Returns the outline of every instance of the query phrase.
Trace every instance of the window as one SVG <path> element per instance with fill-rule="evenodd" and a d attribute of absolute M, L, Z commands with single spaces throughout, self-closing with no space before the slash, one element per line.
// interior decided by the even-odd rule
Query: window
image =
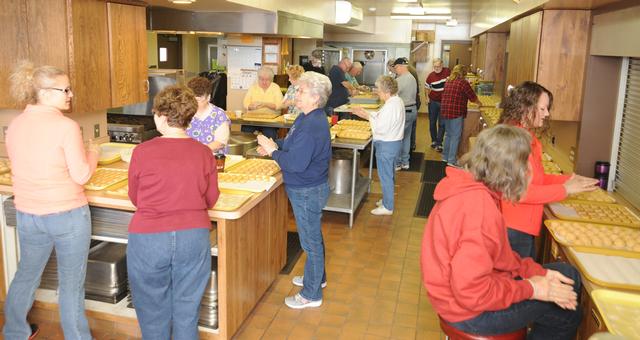
<path fill-rule="evenodd" d="M 640 127 L 640 58 L 625 58 L 622 67 L 617 116 L 616 121 L 616 128 L 612 153 L 612 165 L 609 183 L 609 187 L 611 187 L 637 208 L 640 208 L 640 177 L 638 173 L 640 169 Z"/>

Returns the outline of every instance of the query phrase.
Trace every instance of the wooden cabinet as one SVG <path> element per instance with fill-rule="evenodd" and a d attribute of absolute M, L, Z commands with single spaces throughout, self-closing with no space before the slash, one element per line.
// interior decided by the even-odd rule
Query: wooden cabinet
<path fill-rule="evenodd" d="M 103 0 L 18 0 L 5 2 L 0 18 L 6 24 L 0 32 L 0 43 L 3 47 L 0 52 L 0 86 L 5 89 L 9 88 L 8 77 L 13 70 L 18 60 L 27 59 L 33 62 L 36 66 L 49 65 L 59 67 L 69 75 L 74 94 L 72 108 L 73 112 L 90 112 L 114 106 L 112 83 L 120 84 L 122 79 L 138 84 L 137 88 L 132 86 L 127 88 L 128 96 L 118 101 L 119 105 L 138 103 L 146 100 L 146 43 L 145 12 L 144 7 L 117 4 L 124 9 L 119 13 L 131 12 L 136 14 L 136 26 L 118 22 L 121 36 L 134 37 L 133 43 L 125 46 L 110 43 L 107 7 L 114 5 Z M 0 108 L 20 108 L 10 95 L 9 91 L 1 91 L 0 96 Z M 144 66 L 136 72 L 122 66 L 131 62 Z M 117 49 L 115 54 L 123 57 L 110 61 L 113 48 Z M 114 97 L 121 98 L 120 93 L 116 92 Z"/>
<path fill-rule="evenodd" d="M 111 82 L 111 106 L 119 106 L 146 101 L 148 90 L 147 69 L 146 16 L 144 7 L 133 6 L 116 3 L 107 3 L 108 24 L 110 72 Z"/>
<path fill-rule="evenodd" d="M 507 38 L 506 33 L 484 33 L 477 37 L 477 42 L 475 45 L 475 66 L 474 71 L 478 69 L 482 70 L 482 80 L 488 81 L 501 82 L 504 80 L 505 70 L 505 61 Z"/>
<path fill-rule="evenodd" d="M 527 80 L 533 80 L 548 88 L 555 96 L 550 119 L 565 121 L 579 121 L 582 105 L 582 99 L 584 91 L 584 81 L 591 23 L 591 13 L 587 10 L 545 10 L 512 22 L 509 41 L 509 49 L 508 66 L 505 86 L 518 84 Z"/>

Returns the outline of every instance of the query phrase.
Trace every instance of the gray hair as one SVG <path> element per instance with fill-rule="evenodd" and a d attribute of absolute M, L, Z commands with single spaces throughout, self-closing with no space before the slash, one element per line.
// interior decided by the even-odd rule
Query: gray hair
<path fill-rule="evenodd" d="M 364 67 L 363 66 L 361 62 L 357 61 L 352 63 L 352 68 L 360 69 Z"/>
<path fill-rule="evenodd" d="M 311 71 L 307 71 L 302 74 L 298 80 L 298 86 L 301 86 L 303 83 L 308 89 L 310 94 L 318 97 L 317 104 L 316 102 L 317 107 L 324 107 L 332 90 L 332 85 L 330 79 L 326 75 Z"/>
<path fill-rule="evenodd" d="M 274 73 L 272 69 L 268 67 L 264 67 L 264 66 L 257 71 L 257 75 L 260 76 L 260 75 L 267 76 L 271 78 L 272 81 L 274 77 Z"/>
<path fill-rule="evenodd" d="M 436 58 L 432 60 L 432 65 L 439 64 L 443 65 L 441 64 L 443 64 L 443 60 L 440 58 Z"/>
<path fill-rule="evenodd" d="M 383 92 L 386 93 L 393 95 L 397 94 L 398 90 L 398 86 L 397 81 L 393 78 L 389 76 L 383 75 L 382 75 L 375 81 L 375 86 Z"/>

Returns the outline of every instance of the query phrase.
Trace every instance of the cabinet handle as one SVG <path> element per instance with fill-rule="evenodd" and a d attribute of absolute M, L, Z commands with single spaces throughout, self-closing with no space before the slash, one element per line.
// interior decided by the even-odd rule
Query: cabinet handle
<path fill-rule="evenodd" d="M 143 82 L 145 82 L 145 88 L 144 92 L 148 94 L 150 90 L 150 84 L 148 79 L 147 79 Z"/>
<path fill-rule="evenodd" d="M 601 323 L 600 319 L 597 314 L 593 308 L 591 308 L 591 315 L 593 319 L 597 326 L 597 329 L 600 330 L 601 330 Z"/>

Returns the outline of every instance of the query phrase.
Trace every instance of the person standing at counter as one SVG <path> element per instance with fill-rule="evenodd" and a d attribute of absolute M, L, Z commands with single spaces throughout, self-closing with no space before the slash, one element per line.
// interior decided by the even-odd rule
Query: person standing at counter
<path fill-rule="evenodd" d="M 226 153 L 226 146 L 228 142 L 230 133 L 230 120 L 227 116 L 225 111 L 218 107 L 210 103 L 211 96 L 212 84 L 210 80 L 204 77 L 195 77 L 190 80 L 187 85 L 194 93 L 198 106 L 198 110 L 191 120 L 186 130 L 187 134 L 192 138 L 206 145 L 215 153 Z"/>
<path fill-rule="evenodd" d="M 326 286 L 325 253 L 321 225 L 322 210 L 326 205 L 329 194 L 328 174 L 331 155 L 331 141 L 327 119 L 323 109 L 331 92 L 331 82 L 328 77 L 315 72 L 305 72 L 298 81 L 298 92 L 296 96 L 296 103 L 303 113 L 297 117 L 285 138 L 275 141 L 258 135 L 259 151 L 262 155 L 269 155 L 278 163 L 283 173 L 285 188 L 293 210 L 301 245 L 307 256 L 304 269 L 304 276 L 295 276 L 292 281 L 294 285 L 303 287 L 299 293 L 285 299 L 285 304 L 289 307 L 295 309 L 321 306 L 323 302 L 322 288 Z"/>
<path fill-rule="evenodd" d="M 462 133 L 464 123 L 467 113 L 467 103 L 470 101 L 482 106 L 480 101 L 471 87 L 469 83 L 465 78 L 466 70 L 464 65 L 458 64 L 453 69 L 444 86 L 441 101 L 441 107 L 440 118 L 443 120 L 445 128 L 445 136 L 442 160 L 453 166 L 457 165 L 457 158 L 458 148 Z"/>
<path fill-rule="evenodd" d="M 425 83 L 427 90 L 429 101 L 428 107 L 429 113 L 429 122 L 431 142 L 431 148 L 439 152 L 443 152 L 442 141 L 443 143 L 445 129 L 443 120 L 440 116 L 441 106 L 441 99 L 447 78 L 450 74 L 450 69 L 443 67 L 443 61 L 439 58 L 433 59 L 433 70 L 427 77 Z"/>
<path fill-rule="evenodd" d="M 461 159 L 462 168 L 446 167 L 446 176 L 436 187 L 434 195 L 436 202 L 429 216 L 423 235 L 421 261 L 423 282 L 434 309 L 443 321 L 464 332 L 479 335 L 493 335 L 509 333 L 533 325 L 527 339 L 540 340 L 554 339 L 573 340 L 583 315 L 578 306 L 577 295 L 581 290 L 580 273 L 568 263 L 550 263 L 543 267 L 529 258 L 522 258 L 509 246 L 505 223 L 500 211 L 500 198 L 517 202 L 527 191 L 531 137 L 525 130 L 503 124 L 480 132 L 475 147 Z"/>
<path fill-rule="evenodd" d="M 395 59 L 394 64 L 394 68 L 397 75 L 396 79 L 398 86 L 398 95 L 403 101 L 405 108 L 405 120 L 402 147 L 400 155 L 396 163 L 395 170 L 408 170 L 410 166 L 410 159 L 412 127 L 417 118 L 416 94 L 417 90 L 417 84 L 416 80 L 411 74 L 408 69 L 408 60 L 403 57 Z"/>
<path fill-rule="evenodd" d="M 329 97 L 327 101 L 325 110 L 328 115 L 332 115 L 334 109 L 349 102 L 349 98 L 352 86 L 347 80 L 345 74 L 352 68 L 352 63 L 350 59 L 345 57 L 340 61 L 338 65 L 334 65 L 329 72 L 329 77 L 332 87 Z"/>
<path fill-rule="evenodd" d="M 96 168 L 100 151 L 99 146 L 90 141 L 88 153 L 84 147 L 81 131 L 77 123 L 61 113 L 70 109 L 73 95 L 68 76 L 61 70 L 52 66 L 35 67 L 31 62 L 22 61 L 10 77 L 12 95 L 20 104 L 27 103 L 26 109 L 11 122 L 6 134 L 6 146 L 12 169 L 13 191 L 17 217 L 17 229 L 21 256 L 15 276 L 9 288 L 4 307 L 4 323 L 3 333 L 5 339 L 32 339 L 38 331 L 37 326 L 27 324 L 27 314 L 31 308 L 42 273 L 54 248 L 56 252 L 58 267 L 60 322 L 66 339 L 92 339 L 84 307 L 84 286 L 91 231 L 91 216 L 83 186 L 90 178 Z"/>
<path fill-rule="evenodd" d="M 134 150 L 129 169 L 129 198 L 137 209 L 129 225 L 127 256 L 127 267 L 132 296 L 143 338 L 148 339 L 198 339 L 198 323 L 201 299 L 211 274 L 211 256 L 209 236 L 211 224 L 207 211 L 214 206 L 219 196 L 215 158 L 208 147 L 189 137 L 185 130 L 199 107 L 192 90 L 181 86 L 170 86 L 161 91 L 154 99 L 153 108 L 155 125 L 162 136 L 140 144 Z"/>
<path fill-rule="evenodd" d="M 266 67 L 262 67 L 257 71 L 258 81 L 249 88 L 243 100 L 243 106 L 246 111 L 263 110 L 270 110 L 275 112 L 279 112 L 283 100 L 283 96 L 279 86 L 273 82 L 274 74 L 270 68 Z M 257 127 L 249 125 L 242 125 L 241 132 L 248 132 L 252 133 L 256 131 L 260 131 L 268 137 L 272 138 L 276 138 L 278 129 L 270 127 Z"/>
<path fill-rule="evenodd" d="M 546 120 L 549 116 L 553 100 L 553 94 L 538 83 L 526 81 L 511 90 L 502 104 L 503 111 L 499 122 L 522 127 L 531 134 L 531 153 L 529 157 L 531 182 L 525 194 L 517 203 L 503 200 L 501 207 L 507 226 L 510 245 L 521 257 L 531 257 L 535 259 L 535 251 L 534 238 L 539 235 L 541 229 L 544 204 L 563 200 L 570 194 L 593 190 L 597 189 L 598 180 L 577 175 L 570 176 L 545 174 L 542 162 L 542 146 L 535 133 L 544 133 Z"/>
<path fill-rule="evenodd" d="M 383 198 L 375 204 L 378 206 L 370 212 L 375 215 L 392 215 L 394 208 L 394 197 L 395 175 L 394 170 L 395 162 L 401 150 L 404 130 L 405 119 L 404 117 L 405 113 L 404 104 L 401 98 L 397 96 L 398 86 L 396 80 L 388 76 L 380 76 L 375 83 L 379 97 L 385 103 L 379 111 L 370 113 L 360 107 L 354 108 L 353 113 L 362 118 L 369 120 L 373 135 L 373 141 L 377 165 L 378 174 L 382 189 Z"/>
<path fill-rule="evenodd" d="M 287 108 L 287 113 L 294 115 L 301 113 L 301 112 L 296 106 L 295 101 L 295 97 L 298 89 L 297 82 L 301 75 L 305 72 L 303 68 L 299 65 L 291 65 L 287 67 L 287 71 L 288 79 L 291 84 L 288 88 L 283 98 L 282 107 Z"/>
<path fill-rule="evenodd" d="M 347 72 L 345 72 L 345 79 L 351 84 L 352 88 L 353 91 L 357 90 L 360 86 L 356 78 L 358 76 L 362 73 L 363 67 L 362 63 L 361 63 L 357 61 L 352 64 L 352 65 L 351 69 Z"/>

